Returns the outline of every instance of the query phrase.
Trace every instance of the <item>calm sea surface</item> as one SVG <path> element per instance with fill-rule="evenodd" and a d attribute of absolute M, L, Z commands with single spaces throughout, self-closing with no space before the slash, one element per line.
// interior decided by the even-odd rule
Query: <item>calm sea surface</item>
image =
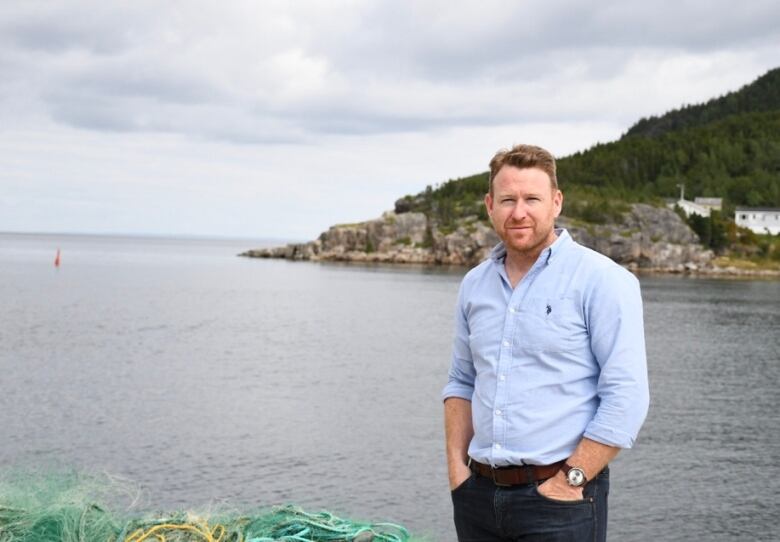
<path fill-rule="evenodd" d="M 395 521 L 438 542 L 454 541 L 443 451 L 442 407 L 439 397 L 449 363 L 452 311 L 463 270 L 323 264 L 237 258 L 235 253 L 259 244 L 253 242 L 0 234 L 0 466 L 14 468 L 56 465 L 126 477 L 143 488 L 143 500 L 150 509 L 192 508 L 201 510 L 226 503 L 243 509 L 292 502 L 313 510 L 326 509 L 354 519 Z M 651 411 L 635 448 L 613 462 L 609 538 L 616 541 L 776 540 L 780 498 L 780 281 L 715 280 L 674 277 L 643 277 L 642 281 L 652 396 Z M 52 266 L 57 247 L 62 249 L 62 267 Z"/>

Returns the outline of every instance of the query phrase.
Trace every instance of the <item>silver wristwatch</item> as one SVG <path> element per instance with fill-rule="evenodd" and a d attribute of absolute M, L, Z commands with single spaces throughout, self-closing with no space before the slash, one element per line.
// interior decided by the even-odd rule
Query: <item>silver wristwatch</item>
<path fill-rule="evenodd" d="M 583 469 L 579 467 L 574 467 L 564 462 L 563 468 L 568 484 L 573 487 L 581 487 L 585 485 L 588 481 Z"/>

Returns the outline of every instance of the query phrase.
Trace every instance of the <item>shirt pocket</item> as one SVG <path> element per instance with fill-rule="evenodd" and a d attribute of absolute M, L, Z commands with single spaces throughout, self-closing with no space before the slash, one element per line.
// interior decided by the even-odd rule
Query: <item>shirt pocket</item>
<path fill-rule="evenodd" d="M 564 297 L 560 298 L 532 297 L 524 300 L 518 312 L 514 338 L 515 347 L 522 351 L 560 352 L 576 350 L 587 346 L 587 334 L 581 310 L 574 299 Z"/>

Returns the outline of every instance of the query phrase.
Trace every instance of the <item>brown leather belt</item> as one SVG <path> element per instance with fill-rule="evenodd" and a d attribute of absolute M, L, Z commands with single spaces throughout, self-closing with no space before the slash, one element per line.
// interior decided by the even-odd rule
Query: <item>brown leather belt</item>
<path fill-rule="evenodd" d="M 482 476 L 492 479 L 495 485 L 506 486 L 530 484 L 542 481 L 552 477 L 562 468 L 564 461 L 560 461 L 550 465 L 526 465 L 494 468 L 485 464 L 470 460 L 469 465 L 472 471 Z"/>

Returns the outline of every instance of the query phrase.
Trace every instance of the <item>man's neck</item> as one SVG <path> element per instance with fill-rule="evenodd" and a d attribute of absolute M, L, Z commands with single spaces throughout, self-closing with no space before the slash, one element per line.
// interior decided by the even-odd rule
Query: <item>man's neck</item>
<path fill-rule="evenodd" d="M 538 258 L 540 251 L 534 255 L 527 253 L 520 253 L 508 250 L 504 264 L 506 273 L 513 290 L 528 272 Z"/>
<path fill-rule="evenodd" d="M 504 263 L 506 272 L 511 284 L 512 288 L 515 288 L 533 266 L 536 262 L 543 251 L 553 244 L 558 237 L 554 230 L 547 242 L 534 250 L 529 252 L 513 250 L 507 247 L 506 257 Z"/>

